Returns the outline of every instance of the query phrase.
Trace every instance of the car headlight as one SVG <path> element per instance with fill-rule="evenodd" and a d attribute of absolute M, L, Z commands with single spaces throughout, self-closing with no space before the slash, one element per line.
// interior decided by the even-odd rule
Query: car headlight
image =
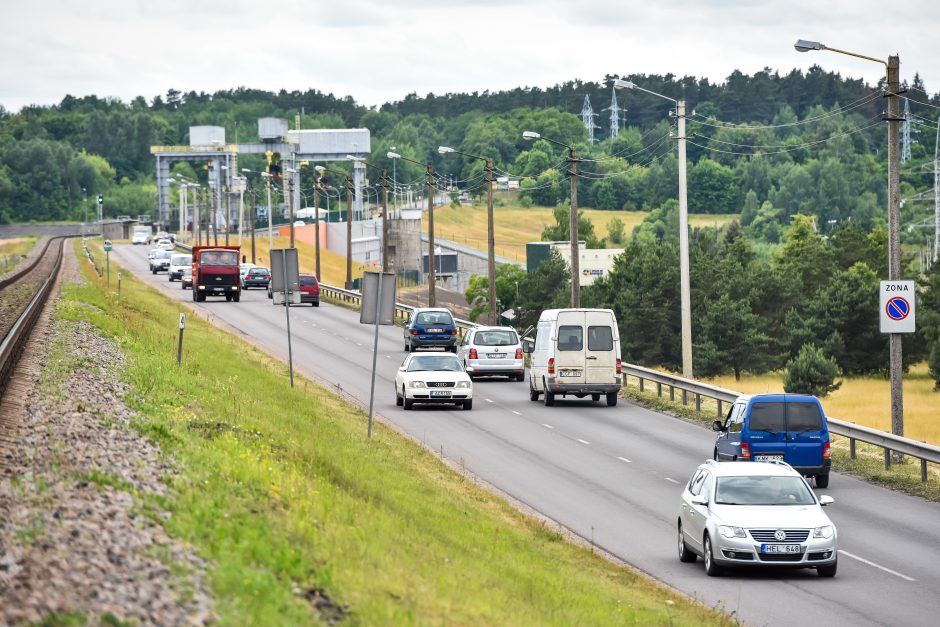
<path fill-rule="evenodd" d="M 741 538 L 746 538 L 746 534 L 743 528 L 731 526 L 721 525 L 719 528 L 719 532 L 723 537 L 731 539 L 736 537 Z"/>
<path fill-rule="evenodd" d="M 471 383 L 468 381 L 459 381 L 456 383 L 456 387 L 459 388 L 467 389 L 471 387 Z"/>
<path fill-rule="evenodd" d="M 814 528 L 813 534 L 813 538 L 818 538 L 827 539 L 831 538 L 833 534 L 833 530 L 832 526 L 828 525 Z"/>
<path fill-rule="evenodd" d="M 426 386 L 424 382 L 422 381 L 410 381 L 409 383 L 409 387 L 414 388 L 425 388 Z"/>

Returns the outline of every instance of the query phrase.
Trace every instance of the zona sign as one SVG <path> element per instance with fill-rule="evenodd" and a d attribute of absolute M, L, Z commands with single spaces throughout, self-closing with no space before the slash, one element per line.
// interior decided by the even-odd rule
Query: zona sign
<path fill-rule="evenodd" d="M 914 281 L 882 281 L 880 285 L 880 332 L 885 333 L 911 333 L 915 331 L 915 317 L 916 295 Z"/>

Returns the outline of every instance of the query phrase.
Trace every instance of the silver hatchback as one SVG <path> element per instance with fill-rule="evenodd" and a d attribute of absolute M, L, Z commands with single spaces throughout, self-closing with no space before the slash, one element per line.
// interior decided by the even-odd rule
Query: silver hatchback
<path fill-rule="evenodd" d="M 709 460 L 698 467 L 682 493 L 678 519 L 678 556 L 681 562 L 694 562 L 699 555 L 704 559 L 706 573 L 710 576 L 720 575 L 724 567 L 743 566 L 763 567 L 815 568 L 820 577 L 834 577 L 837 569 L 837 534 L 835 526 L 821 508 L 834 500 L 826 495 L 817 497 L 801 475 L 784 462 L 717 462 Z"/>
<path fill-rule="evenodd" d="M 495 375 L 508 377 L 517 381 L 524 381 L 525 377 L 524 357 L 519 337 L 514 328 L 502 326 L 491 326 L 487 327 L 478 327 L 468 330 L 462 341 L 457 348 L 457 354 L 471 378 Z"/>

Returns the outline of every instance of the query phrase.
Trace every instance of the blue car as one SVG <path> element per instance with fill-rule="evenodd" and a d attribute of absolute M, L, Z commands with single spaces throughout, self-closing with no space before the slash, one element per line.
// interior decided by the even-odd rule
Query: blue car
<path fill-rule="evenodd" d="M 828 487 L 831 464 L 830 437 L 826 417 L 819 400 L 815 396 L 794 394 L 759 394 L 740 396 L 733 404 L 724 421 L 715 421 L 712 429 L 718 433 L 713 456 L 716 461 L 759 461 L 782 460 L 806 477 L 814 477 L 816 488 Z"/>
<path fill-rule="evenodd" d="M 408 352 L 421 348 L 440 348 L 453 352 L 457 352 L 457 329 L 455 321 L 450 311 L 445 308 L 416 308 L 413 312 L 411 319 L 404 329 L 404 350 Z"/>

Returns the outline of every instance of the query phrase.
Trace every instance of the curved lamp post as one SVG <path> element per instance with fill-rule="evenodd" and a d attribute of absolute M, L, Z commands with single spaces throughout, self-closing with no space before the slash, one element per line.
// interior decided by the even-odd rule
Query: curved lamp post
<path fill-rule="evenodd" d="M 888 281 L 896 281 L 901 279 L 900 255 L 900 198 L 899 183 L 900 161 L 899 138 L 900 106 L 899 98 L 900 86 L 899 69 L 900 63 L 898 55 L 889 56 L 887 61 L 873 57 L 831 47 L 816 41 L 799 40 L 793 45 L 798 52 L 821 51 L 830 51 L 878 63 L 884 65 L 886 70 L 886 90 L 885 95 L 888 99 L 887 123 L 888 161 Z M 903 409 L 902 365 L 902 338 L 900 333 L 889 333 L 889 362 L 891 398 L 892 434 L 903 435 L 904 430 Z"/>
<path fill-rule="evenodd" d="M 370 168 L 379 172 L 382 191 L 382 197 L 381 201 L 382 207 L 382 264 L 383 272 L 389 272 L 388 247 L 388 209 L 387 205 L 388 195 L 388 184 L 389 182 L 386 169 L 379 168 L 361 158 L 351 155 L 347 155 L 347 159 L 359 162 Z"/>
<path fill-rule="evenodd" d="M 493 195 L 494 170 L 492 159 L 468 153 L 445 146 L 439 146 L 438 151 L 441 155 L 455 153 L 469 158 L 483 161 L 486 174 L 487 186 L 487 224 L 488 232 L 487 245 L 488 267 L 488 294 L 489 324 L 498 325 L 496 301 L 495 254 Z"/>
<path fill-rule="evenodd" d="M 353 183 L 351 177 L 347 173 L 326 168 L 322 166 L 315 166 L 316 170 L 321 173 L 329 173 L 344 177 L 344 186 L 346 187 L 347 199 L 347 213 L 346 217 L 347 227 L 346 250 L 346 274 L 345 289 L 352 290 L 352 195 Z"/>
<path fill-rule="evenodd" d="M 428 262 L 428 307 L 436 307 L 436 292 L 435 248 L 434 237 L 433 204 L 434 177 L 433 168 L 429 163 L 425 164 L 403 156 L 398 153 L 389 151 L 386 158 L 393 159 L 400 159 L 426 168 L 428 192 L 429 255 Z"/>
<path fill-rule="evenodd" d="M 572 146 L 543 136 L 538 133 L 526 130 L 522 135 L 523 139 L 530 141 L 541 139 L 553 144 L 566 148 L 568 152 L 567 161 L 569 165 L 568 173 L 570 177 L 570 238 L 571 260 L 570 264 L 571 278 L 571 308 L 580 308 L 580 279 L 579 256 L 578 221 L 577 188 L 577 167 L 578 159 L 576 155 L 576 149 Z"/>

